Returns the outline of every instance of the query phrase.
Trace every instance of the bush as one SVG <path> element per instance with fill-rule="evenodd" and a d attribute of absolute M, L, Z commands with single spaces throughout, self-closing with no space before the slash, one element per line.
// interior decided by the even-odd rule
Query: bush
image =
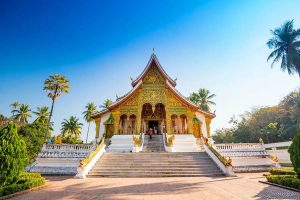
<path fill-rule="evenodd" d="M 17 182 L 0 188 L 0 196 L 2 196 L 11 194 L 24 190 L 39 186 L 44 184 L 45 183 L 45 179 L 38 173 L 22 173 L 19 178 Z"/>
<path fill-rule="evenodd" d="M 267 176 L 268 183 L 269 182 L 285 186 L 297 189 L 300 189 L 300 179 L 296 178 L 295 176 L 289 175 L 271 175 Z"/>
<path fill-rule="evenodd" d="M 273 168 L 275 169 L 271 169 L 270 172 L 269 170 L 270 174 L 275 175 L 294 175 L 292 176 L 296 175 L 296 173 L 293 169 L 289 168 Z"/>
<path fill-rule="evenodd" d="M 28 159 L 26 151 L 26 145 L 24 141 L 18 136 L 17 131 L 16 125 L 11 121 L 8 125 L 0 130 L 0 186 L 3 186 L 14 183 L 16 182 L 21 172 L 23 172 L 28 162 Z"/>
<path fill-rule="evenodd" d="M 78 139 L 78 138 L 70 136 L 66 136 L 62 138 L 62 143 L 71 144 L 83 144 L 83 141 Z"/>
<path fill-rule="evenodd" d="M 42 146 L 44 142 L 44 135 L 46 131 L 46 126 L 40 122 L 39 123 L 38 121 L 31 124 L 27 124 L 27 125 L 21 127 L 18 133 L 20 133 L 19 134 L 25 142 L 26 144 L 27 153 L 29 160 L 30 163 L 34 162 L 37 157 L 39 152 L 41 152 Z"/>
<path fill-rule="evenodd" d="M 294 137 L 292 141 L 291 147 L 290 145 L 288 152 L 290 153 L 290 158 L 292 162 L 294 169 L 297 174 L 298 178 L 300 178 L 300 128 L 299 126 L 297 133 Z"/>

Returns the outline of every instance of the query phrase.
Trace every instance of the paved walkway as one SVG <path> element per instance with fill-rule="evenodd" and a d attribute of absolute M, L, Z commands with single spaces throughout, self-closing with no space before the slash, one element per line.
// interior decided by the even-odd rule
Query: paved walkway
<path fill-rule="evenodd" d="M 44 189 L 20 196 L 14 199 L 31 199 L 35 200 L 66 199 L 94 199 L 123 200 L 131 199 L 138 200 L 142 199 L 165 200 L 174 200 L 178 199 L 182 200 L 186 199 L 191 200 L 224 200 L 228 199 L 232 200 L 239 199 L 300 199 L 300 193 L 295 192 L 257 182 L 263 179 L 261 174 L 242 174 L 237 177 L 229 178 L 210 178 L 206 177 L 194 178 L 100 178 L 74 179 L 70 177 L 48 177 L 47 179 L 50 186 Z"/>

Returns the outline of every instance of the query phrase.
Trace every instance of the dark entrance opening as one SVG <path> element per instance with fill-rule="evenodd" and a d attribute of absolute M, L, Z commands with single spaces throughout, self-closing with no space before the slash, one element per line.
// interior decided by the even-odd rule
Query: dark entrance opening
<path fill-rule="evenodd" d="M 151 127 L 154 131 L 154 127 L 155 127 L 157 131 L 159 129 L 158 125 L 158 121 L 156 120 L 153 120 L 149 121 L 149 126 L 148 126 L 150 130 Z M 159 132 L 160 131 L 156 132 L 159 133 Z"/>

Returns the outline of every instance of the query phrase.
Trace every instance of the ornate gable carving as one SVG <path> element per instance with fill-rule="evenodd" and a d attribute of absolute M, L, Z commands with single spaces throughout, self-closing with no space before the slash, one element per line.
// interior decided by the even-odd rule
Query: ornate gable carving
<path fill-rule="evenodd" d="M 152 64 L 152 65 L 146 75 L 144 79 L 143 78 L 143 83 L 146 84 L 160 85 L 165 83 L 163 76 L 161 74 L 155 64 Z"/>

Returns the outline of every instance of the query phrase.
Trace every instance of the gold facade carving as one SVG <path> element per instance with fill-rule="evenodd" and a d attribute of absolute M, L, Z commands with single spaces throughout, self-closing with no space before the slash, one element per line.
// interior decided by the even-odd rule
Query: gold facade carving
<path fill-rule="evenodd" d="M 112 114 L 115 120 L 114 125 L 114 133 L 118 135 L 119 131 L 120 115 L 126 114 L 128 117 L 133 114 L 136 116 L 136 130 L 139 134 L 142 130 L 142 108 L 145 103 L 151 103 L 153 111 L 156 104 L 161 103 L 165 106 L 166 117 L 164 122 L 167 132 L 171 132 L 171 122 L 172 124 L 171 115 L 175 113 L 178 117 L 183 114 L 187 116 L 187 129 L 188 133 L 191 133 L 193 129 L 192 119 L 196 111 L 191 110 L 189 107 L 182 103 L 180 99 L 174 95 L 172 91 L 166 88 L 166 81 L 156 66 L 152 66 L 147 73 L 143 80 L 143 84 L 141 88 L 136 91 L 130 98 L 113 110 L 112 109 Z"/>
<path fill-rule="evenodd" d="M 164 84 L 164 80 L 161 74 L 157 68 L 156 66 L 152 66 L 147 73 L 147 74 L 144 79 L 143 82 L 145 84 L 149 84 L 153 85 L 158 84 Z"/>

